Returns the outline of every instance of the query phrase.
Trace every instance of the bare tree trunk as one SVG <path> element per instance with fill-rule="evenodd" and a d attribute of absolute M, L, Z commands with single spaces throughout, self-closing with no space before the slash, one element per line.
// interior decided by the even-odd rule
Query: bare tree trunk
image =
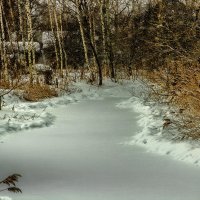
<path fill-rule="evenodd" d="M 82 23 L 82 19 L 81 4 L 81 0 L 76 0 L 77 13 L 77 17 L 79 24 L 80 30 L 82 41 L 84 51 L 85 61 L 86 64 L 88 68 L 89 65 L 88 50 L 86 39 L 86 37 L 84 32 L 84 28 Z"/>
<path fill-rule="evenodd" d="M 56 38 L 54 32 L 54 28 L 52 14 L 51 10 L 52 6 L 52 3 L 51 5 L 50 0 L 48 0 L 48 9 L 50 22 L 52 34 L 53 34 L 53 42 L 55 51 L 56 59 L 56 72 L 58 70 L 59 66 L 58 49 L 57 51 L 57 49 Z"/>
<path fill-rule="evenodd" d="M 103 42 L 102 40 L 103 46 L 103 61 L 104 65 L 109 66 L 110 76 L 112 79 L 115 78 L 114 63 L 114 59 L 112 43 L 111 38 L 111 29 L 110 22 L 111 24 L 110 17 L 110 1 L 108 0 L 99 0 L 100 7 L 100 11 L 101 25 L 102 34 Z"/>
<path fill-rule="evenodd" d="M 89 11 L 87 3 L 85 0 L 81 0 L 81 3 L 82 7 L 78 7 L 81 9 L 79 11 L 81 15 L 81 25 L 82 23 L 84 33 L 86 37 L 86 40 L 91 49 L 95 59 L 98 69 L 99 85 L 101 86 L 103 81 L 102 70 L 102 68 L 101 63 L 96 50 L 94 46 L 91 34 L 89 18 Z"/>
<path fill-rule="evenodd" d="M 28 45 L 28 62 L 29 68 L 30 80 L 30 84 L 34 83 L 33 82 L 34 67 L 35 61 L 35 48 L 33 46 L 33 34 L 32 19 L 31 14 L 30 1 L 28 0 L 26 0 L 25 9 L 26 9 L 27 21 L 27 29 Z"/>
<path fill-rule="evenodd" d="M 21 0 L 18 0 L 17 3 L 19 15 L 20 28 L 20 32 L 22 41 L 23 51 L 24 55 L 24 59 L 26 59 L 26 55 L 25 42 L 25 32 L 23 24 L 22 9 L 22 4 Z M 18 42 L 18 52 L 20 48 L 19 43 Z M 20 61 L 22 62 L 21 58 Z"/>
<path fill-rule="evenodd" d="M 67 71 L 67 53 L 65 49 L 64 43 L 64 39 L 63 24 L 63 20 L 64 22 L 63 15 L 65 11 L 64 8 L 65 3 L 64 5 L 64 1 L 65 1 L 67 0 L 63 0 L 62 3 L 63 7 L 59 17 L 60 24 L 61 36 L 61 43 L 64 56 L 64 59 L 63 64 Z"/>
<path fill-rule="evenodd" d="M 107 51 L 109 63 L 109 67 L 111 71 L 110 73 L 111 79 L 114 79 L 115 77 L 114 62 L 114 58 L 113 49 L 111 37 L 112 33 L 111 35 L 111 27 L 110 12 L 110 0 L 107 0 L 106 3 L 106 15 L 107 23 L 107 27 L 106 27 L 108 32 L 107 35 Z"/>
<path fill-rule="evenodd" d="M 105 25 L 106 13 L 106 9 L 105 0 L 99 0 L 100 10 L 101 27 L 102 33 L 102 37 L 103 41 L 102 39 L 103 47 L 103 64 L 106 65 L 107 63 L 107 57 L 106 42 L 106 30 Z"/>
<path fill-rule="evenodd" d="M 94 24 L 93 24 L 95 20 L 94 19 L 94 13 L 93 8 L 94 7 L 90 8 L 90 10 L 88 14 L 89 14 L 88 18 L 89 22 L 90 35 L 91 37 L 92 43 L 95 49 L 95 51 L 97 51 L 95 41 L 95 29 Z M 94 67 L 96 64 L 96 62 L 93 54 L 93 61 Z M 93 1 L 91 1 L 92 3 L 93 5 Z"/>
<path fill-rule="evenodd" d="M 1 35 L 0 33 L 1 37 L 0 35 L 1 39 L 0 37 L 1 41 L 1 53 L 2 61 L 3 73 L 3 77 L 5 81 L 8 81 L 8 63 L 6 51 L 5 34 L 4 26 L 3 13 L 3 5 L 1 0 L 0 7 L 0 19 Z"/>
<path fill-rule="evenodd" d="M 53 11 L 54 17 L 56 28 L 56 34 L 58 43 L 59 49 L 60 63 L 59 61 L 60 65 L 60 74 L 64 73 L 63 72 L 63 50 L 61 42 L 61 34 L 62 34 L 60 29 L 59 27 L 57 13 L 57 9 L 56 0 L 54 0 L 54 4 L 53 8 L 54 7 Z"/>

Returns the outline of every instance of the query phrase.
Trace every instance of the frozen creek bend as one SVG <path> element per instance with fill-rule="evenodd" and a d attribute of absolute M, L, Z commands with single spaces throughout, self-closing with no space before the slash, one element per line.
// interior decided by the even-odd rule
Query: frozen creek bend
<path fill-rule="evenodd" d="M 14 134 L 7 139 L 4 143 L 0 144 L 0 178 L 16 172 L 23 175 L 19 185 L 23 190 L 23 194 L 11 194 L 1 193 L 2 196 L 11 196 L 13 200 L 121 200 L 200 200 L 200 169 L 196 167 L 172 160 L 165 156 L 160 156 L 148 153 L 143 149 L 136 146 L 130 146 L 122 143 L 130 140 L 130 137 L 138 132 L 137 121 L 137 114 L 125 109 L 119 109 L 114 105 L 123 99 L 113 98 L 101 100 L 89 100 L 80 102 L 80 103 L 57 107 L 52 111 L 57 117 L 53 126 L 46 128 L 25 131 Z"/>

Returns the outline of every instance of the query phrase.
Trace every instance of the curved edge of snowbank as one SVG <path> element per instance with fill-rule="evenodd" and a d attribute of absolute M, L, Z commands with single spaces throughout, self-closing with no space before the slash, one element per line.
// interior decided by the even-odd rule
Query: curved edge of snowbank
<path fill-rule="evenodd" d="M 79 101 L 85 99 L 99 99 L 102 97 L 98 94 L 99 90 L 97 87 L 92 87 L 85 83 L 78 83 L 74 85 L 74 91 L 70 94 L 65 93 L 59 97 L 48 99 L 36 102 L 26 102 L 22 100 L 12 92 L 4 96 L 4 100 L 5 104 L 4 109 L 0 113 L 0 142 L 3 142 L 6 136 L 9 136 L 5 133 L 11 133 L 18 132 L 22 130 L 37 128 L 47 127 L 53 124 L 56 118 L 53 112 L 53 109 L 58 106 L 62 106 Z"/>
<path fill-rule="evenodd" d="M 47 112 L 46 113 L 42 113 L 40 116 L 26 115 L 25 113 L 19 114 L 18 113 L 19 118 L 17 119 L 13 117 L 13 118 L 9 116 L 11 118 L 3 120 L 2 119 L 0 126 L 0 130 L 1 142 L 6 138 L 4 137 L 8 134 L 7 133 L 19 132 L 18 131 L 30 129 L 37 128 L 47 127 L 53 124 L 54 120 L 55 120 L 55 116 Z M 23 116 L 23 120 L 22 118 Z"/>
<path fill-rule="evenodd" d="M 128 100 L 118 104 L 117 107 L 122 108 L 127 108 L 133 110 L 139 114 L 138 119 L 138 124 L 141 128 L 140 132 L 132 137 L 130 141 L 126 144 L 133 145 L 138 145 L 146 148 L 148 152 L 157 153 L 161 155 L 165 155 L 170 156 L 174 159 L 185 162 L 193 164 L 200 167 L 200 149 L 198 144 L 193 142 L 175 142 L 171 140 L 166 138 L 164 135 L 163 124 L 162 114 L 160 112 L 159 108 L 155 106 L 147 106 L 141 102 L 140 98 L 133 97 Z"/>
<path fill-rule="evenodd" d="M 12 200 L 10 197 L 4 196 L 0 196 L 0 200 Z"/>

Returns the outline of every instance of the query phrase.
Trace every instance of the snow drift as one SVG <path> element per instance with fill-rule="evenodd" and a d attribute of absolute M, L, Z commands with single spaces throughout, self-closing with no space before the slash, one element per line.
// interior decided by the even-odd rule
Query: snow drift
<path fill-rule="evenodd" d="M 163 130 L 163 119 L 168 112 L 168 117 L 171 117 L 167 107 L 154 102 L 148 102 L 149 92 L 149 88 L 145 85 L 143 81 L 136 80 L 134 81 L 121 81 L 121 83 L 116 83 L 106 80 L 102 87 L 92 86 L 82 82 L 74 83 L 74 85 L 70 87 L 70 93 L 66 93 L 59 97 L 38 102 L 32 103 L 22 101 L 12 93 L 6 96 L 4 100 L 6 104 L 4 108 L 0 113 L 0 135 L 4 135 L 9 132 L 14 132 L 26 129 L 39 128 L 52 125 L 56 119 L 53 113 L 53 108 L 86 99 L 97 100 L 112 97 L 121 98 L 126 100 L 117 105 L 117 107 L 129 109 L 138 113 L 138 124 L 141 128 L 141 130 L 138 134 L 133 136 L 127 144 L 132 145 L 138 145 L 144 147 L 149 151 L 163 155 L 171 156 L 172 158 L 194 164 L 200 166 L 200 145 L 198 141 L 178 142 L 174 139 L 179 136 L 178 130 L 174 128 Z"/>
<path fill-rule="evenodd" d="M 5 196 L 1 196 L 0 199 L 1 200 L 13 200 L 9 197 Z"/>
<path fill-rule="evenodd" d="M 126 144 L 133 145 L 138 145 L 143 147 L 147 149 L 147 151 L 164 155 L 170 156 L 177 160 L 183 161 L 194 164 L 200 167 L 200 146 L 198 142 L 192 141 L 185 142 L 181 141 L 172 141 L 179 133 L 176 129 L 170 131 L 163 128 L 163 116 L 166 112 L 166 108 L 164 106 L 160 106 L 156 104 L 146 103 L 140 98 L 134 97 L 117 105 L 119 108 L 123 108 L 130 109 L 139 114 L 138 119 L 138 124 L 141 128 L 140 132 L 132 137 L 130 141 Z"/>

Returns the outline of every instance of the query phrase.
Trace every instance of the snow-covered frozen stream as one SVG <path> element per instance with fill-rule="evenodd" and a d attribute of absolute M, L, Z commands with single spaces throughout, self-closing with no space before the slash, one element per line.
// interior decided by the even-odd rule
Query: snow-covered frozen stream
<path fill-rule="evenodd" d="M 139 128 L 136 123 L 138 114 L 131 112 L 127 109 L 119 109 L 115 105 L 123 100 L 120 98 L 108 98 L 101 100 L 86 100 L 79 103 L 60 106 L 53 108 L 53 113 L 56 117 L 55 123 L 50 127 L 23 131 L 12 135 L 4 143 L 0 144 L 0 178 L 16 172 L 24 175 L 20 180 L 20 186 L 23 190 L 23 194 L 2 194 L 0 195 L 11 196 L 13 200 L 200 200 L 200 168 L 181 162 L 173 160 L 166 156 L 161 156 L 149 153 L 141 147 L 126 145 L 125 142 L 130 140 L 130 137 L 137 133 Z"/>

